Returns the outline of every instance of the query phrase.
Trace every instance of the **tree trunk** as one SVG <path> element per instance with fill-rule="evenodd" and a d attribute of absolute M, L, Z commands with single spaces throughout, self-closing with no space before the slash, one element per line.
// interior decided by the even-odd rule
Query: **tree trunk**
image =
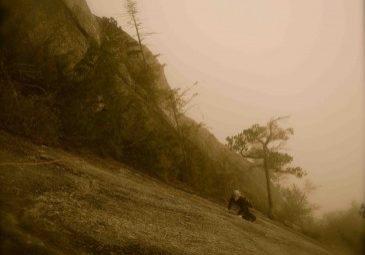
<path fill-rule="evenodd" d="M 143 49 L 142 42 L 139 29 L 139 25 L 137 23 L 136 18 L 134 14 L 132 14 L 132 17 L 134 25 L 136 30 L 138 41 L 138 42 L 142 56 L 145 67 L 147 66 L 147 64 L 144 53 Z"/>
<path fill-rule="evenodd" d="M 181 181 L 187 181 L 187 179 L 189 175 L 190 169 L 187 156 L 187 151 L 185 142 L 186 140 L 185 135 L 182 129 L 181 128 L 178 113 L 176 108 L 176 104 L 175 99 L 172 99 L 172 106 L 173 116 L 175 121 L 176 127 L 179 137 L 180 148 L 181 148 L 183 155 L 184 168 L 184 172 L 183 173 L 179 173 L 179 178 L 177 178 Z"/>
<path fill-rule="evenodd" d="M 268 202 L 269 207 L 268 212 L 268 217 L 271 219 L 273 219 L 273 211 L 272 213 L 273 207 L 272 196 L 271 192 L 271 188 L 270 175 L 268 167 L 267 162 L 266 150 L 264 150 L 264 166 L 266 181 L 267 186 Z"/>

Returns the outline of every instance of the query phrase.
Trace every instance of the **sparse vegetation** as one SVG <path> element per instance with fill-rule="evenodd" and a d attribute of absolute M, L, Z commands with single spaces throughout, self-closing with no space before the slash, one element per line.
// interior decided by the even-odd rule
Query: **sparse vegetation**
<path fill-rule="evenodd" d="M 340 210 L 328 213 L 322 216 L 322 218 L 318 220 L 313 220 L 303 225 L 303 232 L 315 239 L 325 244 L 335 252 L 342 254 L 348 254 L 355 255 L 364 254 L 365 250 L 365 221 L 359 213 L 360 205 L 354 202 L 353 202 L 349 209 L 345 210 Z"/>
<path fill-rule="evenodd" d="M 277 211 L 278 220 L 279 220 L 292 227 L 295 225 L 300 228 L 304 226 L 307 223 L 312 221 L 313 217 L 313 213 L 315 209 L 317 209 L 316 205 L 311 204 L 308 200 L 307 196 L 307 192 L 298 187 L 298 186 L 294 184 L 289 187 L 279 187 L 281 200 L 280 207 Z"/>
<path fill-rule="evenodd" d="M 8 70 L 4 64 L 3 60 L 0 56 L 0 110 L 0 128 L 5 129 L 14 133 L 27 137 L 32 138 L 36 143 L 51 144 L 57 143 L 59 136 L 59 124 L 58 113 L 55 105 L 54 96 L 49 93 L 44 93 L 45 91 L 37 89 L 35 90 L 31 87 L 24 87 L 22 84 L 12 80 L 9 76 Z"/>

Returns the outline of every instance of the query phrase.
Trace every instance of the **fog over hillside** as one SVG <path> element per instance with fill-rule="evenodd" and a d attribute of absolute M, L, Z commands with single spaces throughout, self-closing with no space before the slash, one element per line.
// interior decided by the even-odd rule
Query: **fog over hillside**
<path fill-rule="evenodd" d="M 203 121 L 223 143 L 225 138 L 257 122 L 263 124 L 273 116 L 292 115 L 287 124 L 295 129 L 295 135 L 288 145 L 288 150 L 293 153 L 295 162 L 309 172 L 308 178 L 319 187 L 312 195 L 311 200 L 321 206 L 320 212 L 348 207 L 352 200 L 364 201 L 365 138 L 364 134 L 365 126 L 364 55 L 363 2 L 359 0 L 315 0 L 295 2 L 287 0 L 233 1 L 227 2 L 216 0 L 155 1 L 139 0 L 141 18 L 146 32 L 157 32 L 146 39 L 148 46 L 156 53 L 161 53 L 160 60 L 168 65 L 165 69 L 170 85 L 174 87 L 189 86 L 198 80 L 196 106 L 187 114 L 199 121 Z M 133 29 L 127 25 L 122 2 L 117 0 L 102 1 L 88 0 L 92 12 L 100 16 L 111 16 L 116 18 L 121 26 L 133 35 Z"/>
<path fill-rule="evenodd" d="M 153 0 L 2 0 L 0 7 L 0 254 L 59 255 L 74 254 L 139 255 L 256 254 L 298 255 L 316 254 L 359 255 L 365 252 L 365 209 L 363 188 L 364 152 L 364 70 L 361 2 L 340 0 L 279 1 L 259 0 Z"/>

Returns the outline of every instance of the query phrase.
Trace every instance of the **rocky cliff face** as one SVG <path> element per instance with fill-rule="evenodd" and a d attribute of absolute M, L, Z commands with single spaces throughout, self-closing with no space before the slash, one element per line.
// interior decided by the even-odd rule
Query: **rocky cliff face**
<path fill-rule="evenodd" d="M 191 173 L 184 172 L 179 145 L 179 138 L 171 120 L 171 114 L 164 103 L 151 101 L 152 94 L 169 88 L 162 66 L 146 47 L 145 52 L 148 64 L 155 76 L 154 89 L 148 84 L 151 74 L 145 70 L 140 58 L 133 53 L 136 41 L 118 27 L 114 20 L 95 18 L 90 11 L 85 0 L 3 0 L 7 13 L 1 31 L 5 39 L 0 48 L 0 61 L 5 65 L 13 85 L 17 85 L 6 96 L 0 85 L 0 107 L 12 105 L 18 112 L 18 124 L 11 123 L 13 116 L 8 114 L 0 115 L 0 121 L 6 119 L 10 124 L 4 128 L 14 130 L 13 126 L 28 130 L 30 126 L 37 131 L 49 125 L 47 118 L 50 111 L 55 127 L 61 122 L 62 136 L 81 139 L 85 143 L 98 147 L 102 152 L 135 164 L 137 168 L 141 166 L 148 167 L 148 172 L 165 179 L 176 178 L 182 174 L 200 190 L 218 197 L 226 196 L 234 188 L 242 187 L 263 209 L 265 202 L 265 189 L 262 174 L 255 174 L 247 170 L 249 164 L 229 151 L 207 130 L 200 128 L 190 134 L 189 139 L 191 167 Z M 16 98 L 9 104 L 9 99 L 18 88 L 25 104 L 20 108 Z M 30 90 L 21 91 L 22 86 L 40 88 L 42 97 L 36 94 L 35 100 Z M 197 126 L 193 120 L 185 118 L 187 125 Z M 33 120 L 24 121 L 24 115 L 34 115 Z M 48 107 L 46 112 L 38 115 L 38 109 Z M 0 81 L 5 81 L 4 77 L 0 77 Z M 38 104 L 42 99 L 46 103 Z M 51 130 L 52 135 L 58 131 Z M 47 94 L 54 96 L 55 100 Z M 28 110 L 32 107 L 34 112 Z"/>
<path fill-rule="evenodd" d="M 4 22 L 0 30 L 3 40 L 1 50 L 2 54 L 5 59 L 14 79 L 20 80 L 33 81 L 37 83 L 43 81 L 49 85 L 50 81 L 57 81 L 61 77 L 72 79 L 77 65 L 85 58 L 88 51 L 92 48 L 98 48 L 101 44 L 101 30 L 98 22 L 96 18 L 91 12 L 85 0 L 4 0 L 3 6 L 6 11 Z M 149 62 L 158 72 L 158 86 L 165 89 L 169 87 L 163 71 L 163 67 L 158 62 L 149 50 L 145 48 L 145 53 Z M 126 35 L 130 42 L 134 40 Z M 124 71 L 126 78 L 129 74 Z"/>
<path fill-rule="evenodd" d="M 63 1 L 70 11 L 73 18 L 76 23 L 81 31 L 83 32 L 86 37 L 90 38 L 99 45 L 100 45 L 100 30 L 95 18 L 91 12 L 87 4 L 84 0 L 61 0 L 59 1 Z"/>
<path fill-rule="evenodd" d="M 100 44 L 100 40 L 97 22 L 89 10 L 87 4 L 82 0 L 4 0 L 3 4 L 6 10 L 7 15 L 2 26 L 2 32 L 4 40 L 1 51 L 6 56 L 7 64 L 15 78 L 40 81 L 41 80 L 54 80 L 61 76 L 66 76 L 71 75 L 76 64 L 82 60 L 91 45 L 96 45 Z"/>

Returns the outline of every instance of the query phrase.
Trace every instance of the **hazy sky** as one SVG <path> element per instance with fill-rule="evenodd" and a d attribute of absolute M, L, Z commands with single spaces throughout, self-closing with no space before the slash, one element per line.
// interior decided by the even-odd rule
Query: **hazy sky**
<path fill-rule="evenodd" d="M 231 0 L 139 0 L 140 16 L 146 31 L 159 33 L 150 37 L 146 41 L 149 47 L 156 53 L 162 54 L 160 61 L 167 64 L 166 71 L 167 77 L 172 87 L 186 87 L 198 81 L 196 105 L 189 113 L 194 119 L 205 122 L 212 132 L 223 142 L 225 137 L 236 133 L 254 123 L 264 123 L 274 116 L 291 115 L 291 119 L 284 124 L 295 128 L 295 135 L 288 145 L 288 151 L 294 155 L 295 163 L 309 172 L 309 178 L 320 187 L 310 198 L 322 207 L 321 212 L 350 206 L 351 200 L 364 201 L 365 136 L 364 40 L 363 0 Z M 114 16 L 124 30 L 131 31 L 122 15 L 125 11 L 121 0 L 87 0 L 92 11 L 99 16 Z"/>

